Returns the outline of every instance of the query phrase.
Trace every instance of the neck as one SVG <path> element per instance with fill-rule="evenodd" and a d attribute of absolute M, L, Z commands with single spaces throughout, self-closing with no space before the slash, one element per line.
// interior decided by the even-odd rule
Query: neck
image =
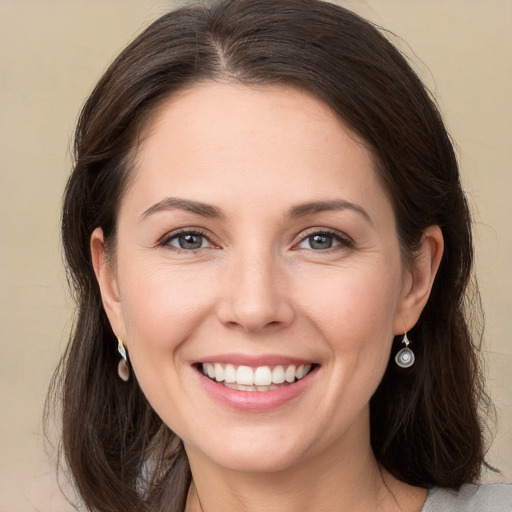
<path fill-rule="evenodd" d="M 267 512 L 331 512 L 341 510 L 352 510 L 360 512 L 391 511 L 398 510 L 416 512 L 420 510 L 426 495 L 425 490 L 409 486 L 399 481 L 380 468 L 371 450 L 368 433 L 362 441 L 360 432 L 356 432 L 338 446 L 329 446 L 314 456 L 304 456 L 299 463 L 281 471 L 273 472 L 249 473 L 221 468 L 189 447 L 187 449 L 192 471 L 193 483 L 189 491 L 186 512 L 224 512 L 229 509 L 244 512 L 255 512 L 263 509 Z"/>

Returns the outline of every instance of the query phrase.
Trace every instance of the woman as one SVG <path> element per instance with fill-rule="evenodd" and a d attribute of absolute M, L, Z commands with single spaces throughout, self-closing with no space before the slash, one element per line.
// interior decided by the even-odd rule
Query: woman
<path fill-rule="evenodd" d="M 341 7 L 314 0 L 223 0 L 178 10 L 157 20 L 118 57 L 97 85 L 82 112 L 76 136 L 76 164 L 66 191 L 63 216 L 63 243 L 79 306 L 76 326 L 62 366 L 64 454 L 81 497 L 90 511 L 338 510 L 385 511 L 510 510 L 512 491 L 509 485 L 473 486 L 484 464 L 485 445 L 478 408 L 487 401 L 481 386 L 476 350 L 466 320 L 464 299 L 472 264 L 470 220 L 453 149 L 434 103 L 400 54 L 372 25 Z"/>

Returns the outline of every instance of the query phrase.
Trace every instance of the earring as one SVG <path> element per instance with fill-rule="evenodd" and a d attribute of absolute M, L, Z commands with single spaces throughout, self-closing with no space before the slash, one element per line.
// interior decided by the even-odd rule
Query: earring
<path fill-rule="evenodd" d="M 121 358 L 118 364 L 118 376 L 125 382 L 129 381 L 130 375 L 130 370 L 127 357 L 126 351 L 122 341 L 119 337 L 118 339 L 118 351 L 121 356 Z"/>
<path fill-rule="evenodd" d="M 409 368 L 414 364 L 415 360 L 415 356 L 412 350 L 408 346 L 410 342 L 407 337 L 407 333 L 404 333 L 402 343 L 406 346 L 397 353 L 395 357 L 395 361 L 398 366 L 402 368 Z"/>

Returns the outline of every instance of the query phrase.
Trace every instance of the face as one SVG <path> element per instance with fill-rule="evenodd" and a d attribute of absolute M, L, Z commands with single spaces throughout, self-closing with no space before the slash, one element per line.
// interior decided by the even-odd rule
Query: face
<path fill-rule="evenodd" d="M 149 402 L 167 425 L 182 438 L 189 454 L 226 468 L 257 472 L 282 469 L 353 446 L 368 446 L 368 403 L 385 371 L 394 334 L 402 333 L 415 316 L 413 302 L 414 278 L 403 269 L 392 206 L 375 172 L 371 152 L 318 100 L 305 92 L 283 87 L 255 88 L 232 84 L 204 83 L 182 93 L 163 106 L 146 130 L 136 161 L 133 179 L 121 202 L 114 270 L 99 262 L 97 269 L 106 310 L 115 333 L 124 340 L 132 367 Z M 101 230 L 93 234 L 92 250 L 101 261 Z"/>

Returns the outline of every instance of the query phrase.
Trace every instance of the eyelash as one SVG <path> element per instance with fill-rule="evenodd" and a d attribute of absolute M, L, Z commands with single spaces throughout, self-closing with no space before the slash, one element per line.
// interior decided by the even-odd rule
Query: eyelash
<path fill-rule="evenodd" d="M 219 248 L 210 239 L 211 235 L 205 231 L 199 228 L 184 228 L 177 231 L 174 231 L 164 236 L 158 244 L 160 246 L 169 248 L 171 250 L 178 252 L 195 254 L 205 249 L 214 248 Z M 208 241 L 211 247 L 202 247 L 195 249 L 186 249 L 177 247 L 170 245 L 171 241 L 185 235 L 192 235 L 199 236 Z"/>
<path fill-rule="evenodd" d="M 303 248 L 306 250 L 315 253 L 321 253 L 334 252 L 340 250 L 354 248 L 354 241 L 346 235 L 338 231 L 324 228 L 311 228 L 301 235 L 300 241 L 293 246 L 294 250 L 302 243 L 314 236 L 325 236 L 332 237 L 339 244 L 325 249 L 320 249 L 316 250 L 312 248 Z"/>
<path fill-rule="evenodd" d="M 163 237 L 157 245 L 165 247 L 177 252 L 197 254 L 205 249 L 214 248 L 218 249 L 220 247 L 210 240 L 211 235 L 202 229 L 196 228 L 185 228 L 172 232 Z M 316 250 L 312 248 L 305 248 L 303 249 L 315 253 L 320 253 L 333 252 L 338 250 L 354 248 L 354 241 L 348 236 L 337 231 L 323 228 L 311 228 L 302 234 L 300 240 L 292 246 L 292 250 L 299 250 L 299 245 L 314 236 L 325 236 L 332 237 L 338 244 L 329 248 Z M 210 245 L 210 247 L 202 247 L 195 249 L 187 249 L 175 247 L 170 244 L 171 241 L 185 235 L 190 235 L 203 237 Z"/>

